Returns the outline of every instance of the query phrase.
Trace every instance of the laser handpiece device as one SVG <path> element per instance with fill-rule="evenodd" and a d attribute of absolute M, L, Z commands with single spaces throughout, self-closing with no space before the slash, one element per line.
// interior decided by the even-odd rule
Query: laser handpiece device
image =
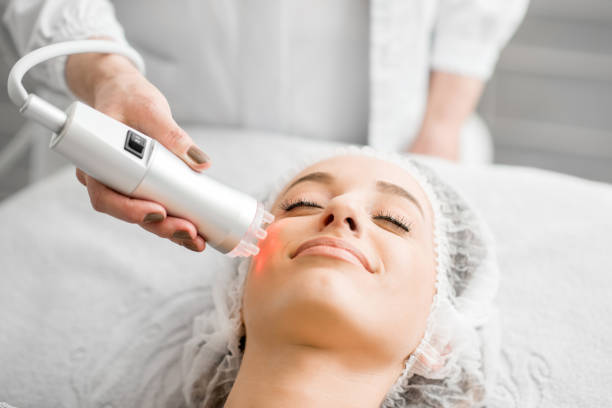
<path fill-rule="evenodd" d="M 191 221 L 210 246 L 229 256 L 249 256 L 258 254 L 257 240 L 266 238 L 265 226 L 273 221 L 274 217 L 253 197 L 228 187 L 205 175 L 195 172 L 184 162 L 158 142 L 138 131 L 78 101 L 71 104 L 65 112 L 33 94 L 28 94 L 21 81 L 26 72 L 34 66 L 51 58 L 80 53 L 114 53 L 128 57 L 143 73 L 145 65 L 138 53 L 128 47 L 112 41 L 96 40 L 63 42 L 39 48 L 21 58 L 11 69 L 8 79 L 8 94 L 24 116 L 41 124 L 54 132 L 50 144 L 51 149 L 61 154 L 78 167 L 104 184 L 125 195 L 157 202 L 164 206 L 171 215 Z"/>

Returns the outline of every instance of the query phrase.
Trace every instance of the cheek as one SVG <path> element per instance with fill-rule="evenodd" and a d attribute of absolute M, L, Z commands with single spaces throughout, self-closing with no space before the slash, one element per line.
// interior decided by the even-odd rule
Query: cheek
<path fill-rule="evenodd" d="M 258 245 L 260 249 L 258 255 L 254 257 L 251 269 L 252 274 L 256 277 L 260 276 L 269 266 L 275 255 L 278 256 L 278 254 L 283 252 L 284 246 L 284 241 L 281 233 L 282 229 L 282 220 L 272 224 L 266 229 L 267 233 L 267 237 L 263 241 L 259 241 Z"/>
<path fill-rule="evenodd" d="M 263 274 L 268 268 L 274 268 L 273 263 L 287 257 L 288 246 L 298 244 L 309 236 L 315 233 L 316 220 L 312 217 L 308 216 L 292 217 L 280 218 L 266 228 L 267 234 L 267 238 L 258 243 L 260 250 L 259 254 L 253 258 L 253 263 L 252 270 L 255 275 Z"/>
<path fill-rule="evenodd" d="M 401 332 L 410 334 L 398 340 L 400 348 L 410 350 L 417 345 L 424 333 L 429 312 L 435 291 L 435 266 L 433 254 L 430 248 L 415 243 L 406 245 L 405 242 L 401 245 L 395 245 L 387 244 L 382 253 L 386 276 L 384 280 L 381 302 L 385 302 L 389 315 L 394 317 L 386 322 L 384 330 L 390 333 L 396 332 L 399 328 Z"/>
<path fill-rule="evenodd" d="M 390 289 L 393 296 L 389 297 L 400 307 L 411 310 L 427 310 L 431 302 L 435 289 L 435 265 L 432 254 L 426 248 L 419 246 L 414 246 L 408 250 L 404 249 L 401 256 L 396 255 L 389 265 L 390 270 L 387 271 L 392 282 Z"/>
<path fill-rule="evenodd" d="M 246 282 L 258 286 L 264 286 L 257 289 L 266 291 L 268 287 L 279 284 L 278 280 L 282 279 L 283 271 L 290 265 L 290 260 L 288 259 L 290 247 L 301 241 L 307 233 L 308 227 L 303 220 L 299 220 L 294 218 L 281 218 L 276 221 L 267 228 L 267 237 L 263 241 L 259 241 L 258 245 L 260 249 L 258 255 L 253 258 L 249 273 L 249 281 Z"/>
<path fill-rule="evenodd" d="M 252 260 L 245 284 L 245 290 L 243 300 L 243 318 L 248 331 L 253 322 L 261 322 L 262 318 L 262 313 L 265 314 L 262 308 L 268 292 L 275 289 L 278 284 L 274 271 L 280 269 L 281 258 L 285 244 L 282 234 L 281 222 L 278 221 L 268 226 L 266 239 L 258 241 L 259 253 Z"/>

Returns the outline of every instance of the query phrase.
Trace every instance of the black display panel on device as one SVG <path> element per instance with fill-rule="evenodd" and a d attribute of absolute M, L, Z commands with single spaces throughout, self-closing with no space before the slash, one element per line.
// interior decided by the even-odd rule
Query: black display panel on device
<path fill-rule="evenodd" d="M 127 131 L 125 146 L 123 147 L 129 152 L 140 158 L 142 158 L 144 154 L 144 150 L 146 145 L 146 141 L 145 138 L 137 134 L 130 130 Z"/>

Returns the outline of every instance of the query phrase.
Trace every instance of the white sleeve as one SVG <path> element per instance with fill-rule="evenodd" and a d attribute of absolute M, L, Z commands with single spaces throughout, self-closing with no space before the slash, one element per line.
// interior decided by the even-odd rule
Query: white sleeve
<path fill-rule="evenodd" d="M 433 43 L 431 53 L 431 69 L 476 77 L 485 80 L 491 76 L 500 52 L 517 28 L 524 16 L 528 5 L 528 0 L 439 0 L 437 16 L 433 32 Z"/>
<path fill-rule="evenodd" d="M 21 56 L 32 50 L 48 44 L 64 41 L 85 39 L 96 36 L 101 37 L 107 37 L 127 45 L 123 30 L 115 17 L 114 8 L 108 0 L 9 0 L 2 16 L 2 22 L 11 38 L 12 42 L 17 53 Z M 60 57 L 47 62 L 32 70 L 32 76 L 46 85 L 66 94 L 70 94 L 65 78 L 65 67 L 66 57 Z"/>

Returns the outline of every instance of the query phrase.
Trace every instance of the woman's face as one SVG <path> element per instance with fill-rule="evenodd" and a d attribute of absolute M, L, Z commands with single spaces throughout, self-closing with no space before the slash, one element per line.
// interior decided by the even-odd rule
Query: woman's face
<path fill-rule="evenodd" d="M 357 352 L 360 358 L 383 362 L 401 362 L 416 348 L 425 331 L 426 321 L 435 291 L 435 262 L 432 238 L 433 214 L 425 194 L 415 180 L 405 171 L 395 165 L 374 158 L 348 155 L 335 157 L 318 163 L 304 170 L 289 183 L 277 198 L 272 210 L 276 220 L 267 229 L 268 237 L 260 243 L 260 254 L 254 258 L 248 273 L 243 301 L 243 313 L 248 343 L 261 341 L 290 343 Z"/>

